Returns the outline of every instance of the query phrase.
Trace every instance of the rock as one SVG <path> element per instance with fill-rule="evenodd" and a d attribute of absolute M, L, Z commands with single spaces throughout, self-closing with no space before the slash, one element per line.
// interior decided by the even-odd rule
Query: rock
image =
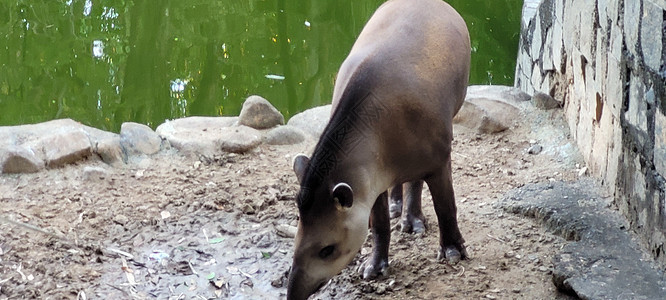
<path fill-rule="evenodd" d="M 152 131 L 150 127 L 142 124 L 130 122 L 126 122 L 121 125 L 120 136 L 120 143 L 128 155 L 151 155 L 157 153 L 161 148 L 162 140 L 159 135 Z"/>
<path fill-rule="evenodd" d="M 517 88 L 511 86 L 491 85 L 476 85 L 474 86 L 469 86 L 467 90 L 466 99 L 467 101 L 473 99 L 481 98 L 499 101 L 514 105 L 517 105 L 524 102 L 529 101 L 531 97 L 526 93 Z"/>
<path fill-rule="evenodd" d="M 46 137 L 37 141 L 37 143 L 43 150 L 45 156 L 46 164 L 49 168 L 58 167 L 81 160 L 88 157 L 92 153 L 91 144 L 87 134 L 81 129 L 77 129 L 72 131 L 68 131 L 49 136 Z"/>
<path fill-rule="evenodd" d="M 129 218 L 128 217 L 121 214 L 120 214 L 113 216 L 113 221 L 118 224 L 123 225 L 123 226 L 129 222 Z"/>
<path fill-rule="evenodd" d="M 211 155 L 223 151 L 237 153 L 247 152 L 260 144 L 261 140 L 261 132 L 255 129 L 245 126 L 231 126 L 239 119 L 235 117 L 192 117 L 165 122 L 158 127 L 156 131 L 159 135 L 165 138 L 173 147 L 186 154 L 203 155 Z"/>
<path fill-rule="evenodd" d="M 561 103 L 549 95 L 544 93 L 538 92 L 532 96 L 532 101 L 535 107 L 540 108 L 538 109 L 548 110 L 558 108 L 561 106 Z"/>
<path fill-rule="evenodd" d="M 50 167 L 57 167 L 86 158 L 92 153 L 98 154 L 105 162 L 110 163 L 123 160 L 123 155 L 120 146 L 119 134 L 113 133 L 90 127 L 69 119 L 59 119 L 36 124 L 0 127 L 0 159 L 17 155 L 4 153 L 9 149 L 23 148 L 34 155 L 33 163 L 39 165 L 38 161 L 43 161 Z"/>
<path fill-rule="evenodd" d="M 106 163 L 110 165 L 117 165 L 115 164 L 126 162 L 127 158 L 123 150 L 121 144 L 121 139 L 117 134 L 116 136 L 98 140 L 95 146 L 94 152 Z"/>
<path fill-rule="evenodd" d="M 625 218 L 616 211 L 610 209 L 612 199 L 601 196 L 601 187 L 591 179 L 572 182 L 558 182 L 531 184 L 509 191 L 498 204 L 507 211 L 535 218 L 540 223 L 551 231 L 562 236 L 571 242 L 564 246 L 553 258 L 553 283 L 561 290 L 576 295 L 582 299 L 662 299 L 666 291 L 666 275 L 653 261 L 641 259 L 648 256 L 632 234 L 624 229 L 629 227 Z M 544 266 L 539 271 L 548 272 L 552 270 Z"/>
<path fill-rule="evenodd" d="M 243 205 L 241 211 L 245 214 L 251 215 L 255 214 L 256 210 L 255 209 L 251 204 L 247 203 Z"/>
<path fill-rule="evenodd" d="M 35 153 L 30 149 L 18 146 L 9 146 L 0 157 L 0 173 L 33 173 L 45 168 L 45 163 L 35 155 Z"/>
<path fill-rule="evenodd" d="M 509 128 L 515 121 L 519 119 L 520 113 L 517 107 L 502 101 L 484 98 L 475 98 L 466 100 L 458 113 L 454 118 L 453 123 L 472 129 L 481 134 L 501 132 Z"/>
<path fill-rule="evenodd" d="M 99 167 L 85 166 L 82 172 L 82 176 L 84 180 L 88 181 L 102 179 L 106 178 L 108 175 L 108 171 L 101 167 Z"/>
<path fill-rule="evenodd" d="M 220 139 L 220 144 L 219 146 L 222 151 L 236 153 L 243 153 L 255 148 L 261 143 L 261 132 L 246 126 L 238 126 L 236 127 L 231 127 L 221 133 L 219 137 Z"/>
<path fill-rule="evenodd" d="M 543 148 L 542 146 L 538 144 L 534 144 L 528 148 L 527 153 L 532 155 L 536 155 L 542 152 Z"/>
<path fill-rule="evenodd" d="M 298 128 L 290 125 L 285 125 L 283 126 L 279 126 L 269 131 L 263 138 L 263 142 L 272 145 L 289 145 L 301 143 L 305 140 L 306 136 L 305 132 Z"/>
<path fill-rule="evenodd" d="M 251 127 L 257 129 L 265 129 L 284 124 L 284 117 L 269 101 L 259 96 L 254 95 L 247 98 L 243 105 L 239 117 L 239 124 Z"/>
<path fill-rule="evenodd" d="M 279 224 L 275 226 L 276 232 L 278 236 L 286 238 L 294 238 L 296 234 L 298 228 L 287 224 Z"/>
<path fill-rule="evenodd" d="M 283 277 L 282 275 L 277 278 L 273 279 L 271 282 L 271 286 L 275 287 L 276 288 L 280 288 L 284 286 L 284 275 Z"/>
<path fill-rule="evenodd" d="M 239 117 L 208 117 L 192 116 L 194 117 L 189 117 L 166 121 L 157 127 L 155 132 L 162 137 L 168 137 L 177 131 L 192 130 L 201 130 L 205 131 L 209 129 L 229 127 L 238 123 Z"/>
<path fill-rule="evenodd" d="M 298 128 L 315 139 L 318 140 L 320 136 L 323 132 L 330 118 L 331 112 L 331 105 L 322 106 L 313 108 L 306 110 L 291 117 L 287 123 L 287 124 Z"/>

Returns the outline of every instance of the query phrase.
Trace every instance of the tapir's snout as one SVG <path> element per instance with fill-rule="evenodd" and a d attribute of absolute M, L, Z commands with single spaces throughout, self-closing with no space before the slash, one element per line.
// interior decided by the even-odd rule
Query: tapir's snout
<path fill-rule="evenodd" d="M 311 295 L 318 291 L 327 281 L 318 282 L 306 274 L 303 269 L 297 266 L 292 266 L 289 276 L 287 295 L 287 300 L 306 300 Z"/>

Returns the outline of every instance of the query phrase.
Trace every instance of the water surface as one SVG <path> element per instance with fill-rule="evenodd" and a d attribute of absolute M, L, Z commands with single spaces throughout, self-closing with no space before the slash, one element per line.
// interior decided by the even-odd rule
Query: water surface
<path fill-rule="evenodd" d="M 60 118 L 71 118 L 91 126 L 117 132 L 122 122 L 133 121 L 154 127 L 169 119 L 193 115 L 237 115 L 246 96 L 254 94 L 263 95 L 288 117 L 310 107 L 330 103 L 335 75 L 356 37 L 369 17 L 383 1 L 328 1 L 260 0 L 226 1 L 193 0 L 185 1 L 163 0 L 52 0 L 48 1 L 0 0 L 0 110 L 0 126 L 40 122 Z M 449 0 L 468 22 L 472 41 L 472 84 L 512 84 L 517 50 L 521 0 Z"/>

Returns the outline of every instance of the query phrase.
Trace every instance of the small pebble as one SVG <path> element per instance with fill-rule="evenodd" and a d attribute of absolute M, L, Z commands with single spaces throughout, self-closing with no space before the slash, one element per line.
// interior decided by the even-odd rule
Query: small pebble
<path fill-rule="evenodd" d="M 543 149 L 543 147 L 541 145 L 535 144 L 531 146 L 530 146 L 527 151 L 528 154 L 535 155 L 540 154 Z"/>
<path fill-rule="evenodd" d="M 381 295 L 385 294 L 386 290 L 387 290 L 386 285 L 382 284 L 380 284 L 375 291 L 376 294 Z"/>
<path fill-rule="evenodd" d="M 242 210 L 243 213 L 246 214 L 251 215 L 256 213 L 255 208 L 251 205 L 247 203 L 243 205 Z"/>
<path fill-rule="evenodd" d="M 114 215 L 113 221 L 118 224 L 123 225 L 127 224 L 129 222 L 129 218 L 126 216 L 120 214 L 115 216 Z"/>
<path fill-rule="evenodd" d="M 275 226 L 276 232 L 278 236 L 286 238 L 294 238 L 296 234 L 297 230 L 297 227 L 285 224 L 279 224 Z"/>

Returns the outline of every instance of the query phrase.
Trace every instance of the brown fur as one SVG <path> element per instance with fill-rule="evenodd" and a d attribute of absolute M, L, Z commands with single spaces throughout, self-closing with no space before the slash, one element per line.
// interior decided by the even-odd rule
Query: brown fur
<path fill-rule="evenodd" d="M 331 119 L 314 151 L 311 161 L 301 156 L 294 163 L 302 187 L 298 199 L 300 220 L 288 290 L 288 299 L 304 299 L 349 263 L 360 248 L 365 238 L 369 216 L 373 216 L 374 249 L 364 273 L 384 272 L 387 265 L 388 237 L 388 211 L 386 191 L 389 187 L 412 181 L 425 180 L 431 190 L 440 225 L 440 255 L 454 251 L 464 252 L 463 240 L 457 227 L 450 161 L 452 134 L 452 119 L 462 105 L 468 83 L 470 52 L 469 37 L 464 20 L 447 4 L 438 0 L 391 0 L 382 5 L 367 23 L 340 69 L 333 94 L 333 111 Z M 323 260 L 320 256 L 328 245 L 333 246 L 334 252 Z M 346 183 L 350 189 L 344 187 L 334 191 L 337 183 Z"/>

